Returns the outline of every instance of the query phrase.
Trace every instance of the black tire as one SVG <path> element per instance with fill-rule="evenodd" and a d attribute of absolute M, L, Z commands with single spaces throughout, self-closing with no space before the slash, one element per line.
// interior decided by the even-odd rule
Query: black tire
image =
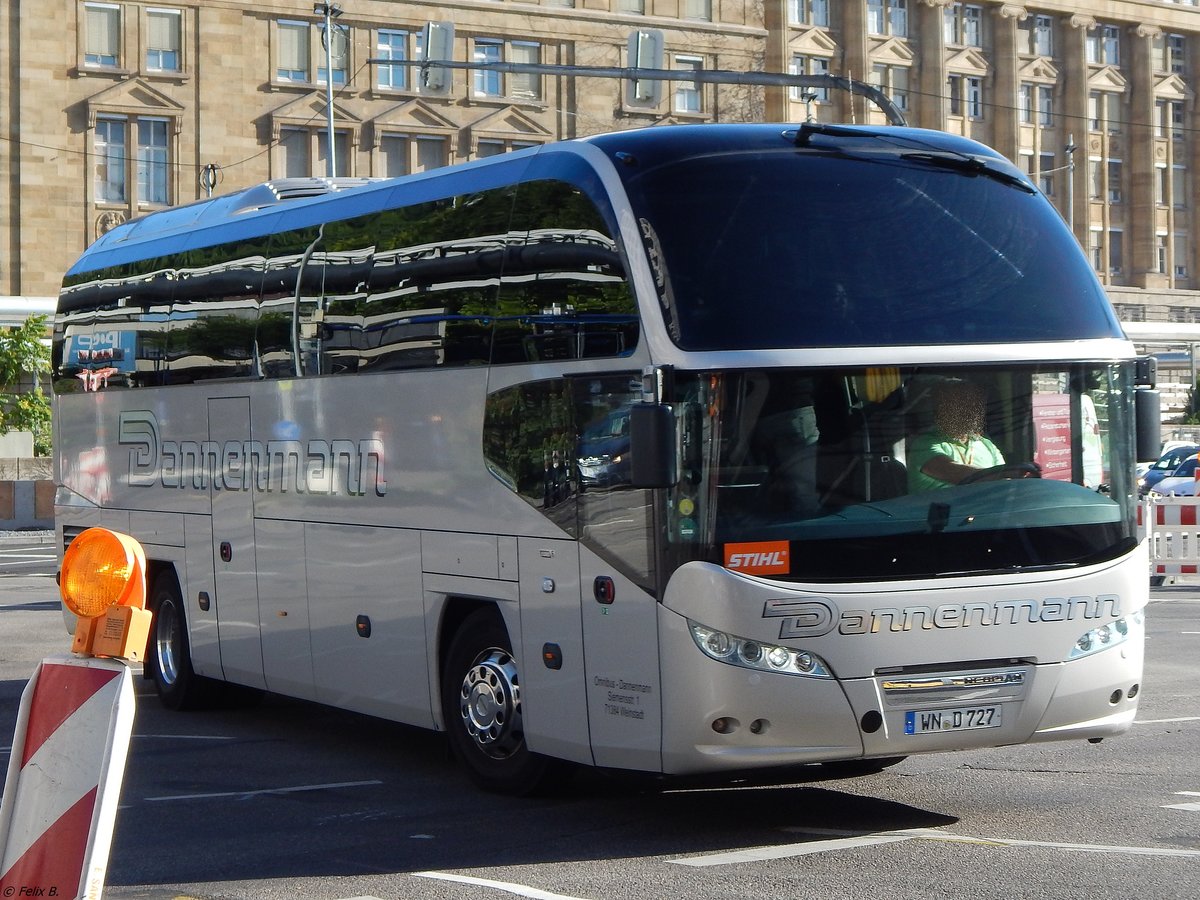
<path fill-rule="evenodd" d="M 561 768 L 556 761 L 530 752 L 525 743 L 521 711 L 520 678 L 509 637 L 499 614 L 493 607 L 472 612 L 463 622 L 452 639 L 442 669 L 442 705 L 446 728 L 454 755 L 466 768 L 471 779 L 485 790 L 508 795 L 527 795 L 544 790 L 552 783 Z"/>
<path fill-rule="evenodd" d="M 149 603 L 153 616 L 147 659 L 147 665 L 162 704 L 173 711 L 199 707 L 205 698 L 205 680 L 195 674 L 192 667 L 183 600 L 175 574 L 169 571 L 159 574 L 152 586 Z"/>

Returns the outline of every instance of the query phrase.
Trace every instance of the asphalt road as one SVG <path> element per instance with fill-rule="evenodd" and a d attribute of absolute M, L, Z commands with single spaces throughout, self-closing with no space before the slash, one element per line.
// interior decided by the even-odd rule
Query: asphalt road
<path fill-rule="evenodd" d="M 138 711 L 105 892 L 107 898 L 330 898 L 504 898 L 643 900 L 650 898 L 1018 898 L 1189 898 L 1200 896 L 1200 663 L 1200 588 L 1170 587 L 1156 592 L 1148 617 L 1148 662 L 1138 721 L 1129 734 L 1097 745 L 1073 742 L 911 758 L 882 774 L 852 780 L 785 784 L 664 784 L 586 772 L 553 796 L 519 801 L 482 794 L 468 784 L 438 735 L 270 695 L 258 706 L 180 714 L 162 710 L 147 683 L 138 679 Z M 0 581 L 0 763 L 6 761 L 20 692 L 38 659 L 67 651 L 69 640 L 57 611 L 52 579 L 17 576 Z"/>

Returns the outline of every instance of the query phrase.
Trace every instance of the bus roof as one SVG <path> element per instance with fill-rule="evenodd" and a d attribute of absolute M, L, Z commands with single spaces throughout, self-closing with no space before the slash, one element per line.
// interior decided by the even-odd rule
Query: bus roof
<path fill-rule="evenodd" d="M 67 276 L 186 249 L 259 236 L 273 232 L 503 185 L 537 176 L 539 167 L 529 160 L 555 153 L 585 154 L 582 145 L 593 145 L 617 161 L 635 155 L 647 162 L 722 151 L 774 149 L 795 142 L 800 135 L 830 135 L 839 140 L 876 139 L 908 149 L 918 147 L 950 153 L 1004 160 L 999 154 L 976 142 L 942 132 L 890 126 L 799 125 L 777 124 L 707 124 L 647 127 L 563 141 L 398 178 L 290 178 L 271 181 L 225 195 L 141 216 L 116 228 L 97 239 L 72 266 Z"/>

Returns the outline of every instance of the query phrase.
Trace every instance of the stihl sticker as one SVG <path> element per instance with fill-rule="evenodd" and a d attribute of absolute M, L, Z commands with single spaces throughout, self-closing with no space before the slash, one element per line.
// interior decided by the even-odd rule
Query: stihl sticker
<path fill-rule="evenodd" d="M 755 575 L 786 574 L 790 571 L 789 541 L 773 541 L 768 542 L 734 543 L 725 545 L 725 567 L 731 570 Z"/>

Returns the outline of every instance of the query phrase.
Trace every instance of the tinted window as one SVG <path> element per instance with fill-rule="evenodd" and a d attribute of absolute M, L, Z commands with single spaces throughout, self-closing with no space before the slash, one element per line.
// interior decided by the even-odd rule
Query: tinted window
<path fill-rule="evenodd" d="M 256 245 L 249 242 L 193 249 L 180 254 L 165 343 L 164 380 L 169 383 L 188 383 L 209 378 L 245 377 L 253 373 L 255 336 L 259 294 L 264 263 L 263 242 Z"/>
<path fill-rule="evenodd" d="M 617 375 L 571 377 L 531 382 L 491 394 L 486 403 L 483 442 L 484 454 L 492 473 L 567 533 L 576 537 L 633 580 L 653 591 L 651 492 L 630 487 L 629 409 L 641 396 L 641 380 L 635 372 Z"/>
<path fill-rule="evenodd" d="M 1001 180 L 882 153 L 876 140 L 874 157 L 833 154 L 829 149 L 717 153 L 662 163 L 621 167 L 652 265 L 661 282 L 661 297 L 675 341 L 686 349 L 816 347 L 1066 340 L 1120 336 L 1115 318 L 1083 254 L 1056 211 L 1041 197 Z"/>
<path fill-rule="evenodd" d="M 493 363 L 622 356 L 634 351 L 639 333 L 636 304 L 626 281 L 624 263 L 600 213 L 582 191 L 562 181 L 544 181 L 521 184 L 511 230 L 524 245 L 511 247 L 505 263 L 497 313 Z"/>

